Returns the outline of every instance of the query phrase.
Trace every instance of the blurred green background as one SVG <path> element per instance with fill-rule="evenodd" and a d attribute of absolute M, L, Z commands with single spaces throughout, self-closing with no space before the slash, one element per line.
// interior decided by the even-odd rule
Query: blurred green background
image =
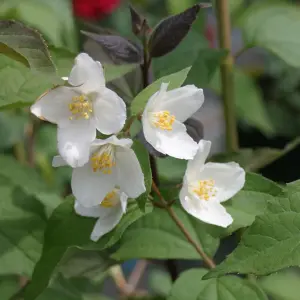
<path fill-rule="evenodd" d="M 235 57 L 235 98 L 239 123 L 239 138 L 242 147 L 274 147 L 281 148 L 300 135 L 300 9 L 297 1 L 253 0 L 254 1 L 230 0 L 232 26 L 233 53 Z M 47 42 L 53 59 L 57 64 L 59 76 L 67 76 L 76 54 L 80 51 L 87 51 L 94 57 L 112 63 L 103 53 L 102 48 L 81 34 L 80 30 L 104 32 L 108 29 L 137 43 L 139 42 L 131 30 L 131 21 L 127 1 L 121 1 L 120 5 L 111 15 L 102 15 L 92 20 L 75 16 L 73 12 L 73 2 L 68 0 L 0 0 L 0 19 L 13 19 L 21 21 L 39 31 Z M 153 61 L 153 77 L 160 77 L 177 71 L 196 63 L 199 68 L 190 81 L 205 89 L 206 101 L 211 107 L 204 115 L 196 115 L 203 124 L 206 139 L 212 139 L 217 136 L 213 141 L 219 145 L 218 151 L 224 150 L 224 122 L 222 114 L 222 104 L 219 98 L 220 86 L 218 78 L 219 73 L 206 75 L 207 64 L 211 64 L 209 54 L 218 48 L 215 12 L 213 7 L 202 11 L 189 34 L 174 52 Z M 19 108 L 0 112 L 0 151 L 6 154 L 13 154 L 22 162 L 26 161 L 28 154 L 23 146 L 32 142 L 30 132 L 35 129 L 34 143 L 35 147 L 34 163 L 38 168 L 39 174 L 49 187 L 62 195 L 69 194 L 70 168 L 52 169 L 51 160 L 56 153 L 56 127 L 47 123 L 39 122 L 30 116 L 28 108 Z M 49 79 L 33 75 L 21 64 L 1 55 L 0 60 L 0 100 L 11 99 L 31 103 L 49 86 Z M 163 18 L 171 14 L 176 14 L 199 2 L 194 0 L 132 0 L 131 2 L 148 20 L 150 25 L 154 26 Z M 300 175 L 297 167 L 300 162 L 300 147 L 296 148 L 269 166 L 260 170 L 265 176 L 280 182 L 288 182 L 298 179 Z M 133 70 L 130 74 L 108 83 L 129 103 L 141 88 L 141 75 L 138 70 Z M 272 289 L 272 281 L 264 280 L 265 289 L 277 300 L 296 300 L 298 274 L 292 274 L 293 281 L 286 282 L 285 275 L 278 275 L 275 279 L 288 287 L 292 295 L 282 295 L 280 290 Z M 159 159 L 159 170 L 163 179 L 181 180 L 186 163 L 181 161 L 176 163 L 169 159 Z M 161 289 L 161 280 L 165 280 L 167 287 L 169 278 L 165 275 L 159 274 L 152 287 L 157 290 Z M 104 279 L 98 277 L 97 288 Z M 15 278 L 11 282 L 11 289 L 15 288 Z M 57 294 L 51 290 L 48 298 Z M 163 294 L 169 291 L 159 291 Z"/>

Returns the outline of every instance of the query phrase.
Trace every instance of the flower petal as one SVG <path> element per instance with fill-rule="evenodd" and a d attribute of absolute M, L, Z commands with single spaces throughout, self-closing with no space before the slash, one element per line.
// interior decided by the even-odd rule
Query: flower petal
<path fill-rule="evenodd" d="M 142 117 L 147 115 L 147 112 L 152 111 L 153 111 L 156 105 L 163 99 L 164 99 L 167 92 L 167 90 L 169 83 L 162 83 L 160 87 L 160 90 L 153 94 L 149 99 L 145 107 L 144 112 Z"/>
<path fill-rule="evenodd" d="M 90 120 L 74 120 L 70 126 L 61 128 L 58 128 L 58 148 L 59 152 L 62 157 L 70 166 L 74 168 L 82 166 L 88 162 L 89 158 L 90 143 L 96 138 L 96 129 L 94 123 Z"/>
<path fill-rule="evenodd" d="M 197 143 L 187 134 L 185 125 L 177 121 L 173 122 L 173 129 L 169 131 L 156 128 L 152 127 L 149 122 L 143 122 L 143 128 L 145 137 L 148 143 L 149 143 L 158 151 L 162 153 L 176 158 L 183 159 L 192 159 L 197 151 Z"/>
<path fill-rule="evenodd" d="M 116 159 L 117 179 L 117 183 L 122 191 L 132 198 L 136 198 L 137 197 L 146 191 L 144 180 L 144 175 L 141 168 L 140 164 L 133 150 L 127 148 L 121 147 L 117 147 L 116 152 Z"/>
<path fill-rule="evenodd" d="M 109 134 L 118 133 L 123 127 L 125 123 L 126 119 L 126 106 L 123 100 L 113 91 L 109 89 L 105 88 L 101 94 L 99 94 L 94 102 L 93 106 L 94 112 L 94 116 L 96 123 L 97 128 L 101 133 L 109 135 Z"/>
<path fill-rule="evenodd" d="M 114 135 L 108 138 L 103 140 L 99 139 L 95 139 L 91 144 L 91 150 L 90 152 L 92 153 L 100 147 L 106 144 L 113 144 L 113 145 L 122 147 L 131 148 L 133 141 L 130 139 L 126 138 L 122 139 L 119 139 Z"/>
<path fill-rule="evenodd" d="M 126 212 L 127 206 L 128 197 L 125 193 L 121 192 L 120 197 L 120 201 L 123 212 L 124 213 Z"/>
<path fill-rule="evenodd" d="M 209 163 L 205 164 L 204 168 L 200 173 L 198 177 L 199 180 L 204 179 L 211 179 L 215 180 L 215 186 L 218 190 L 217 194 L 217 198 L 218 202 L 223 202 L 231 198 L 242 189 L 245 183 L 245 173 L 244 169 L 240 167 L 237 163 L 232 162 L 230 163 Z"/>
<path fill-rule="evenodd" d="M 91 240 L 95 241 L 95 242 L 99 240 L 103 235 L 111 231 L 120 221 L 122 217 L 123 213 L 123 211 L 121 205 L 118 205 L 112 208 L 103 208 L 104 211 L 105 209 L 109 211 L 105 216 L 99 218 L 99 220 L 97 221 L 91 234 Z"/>
<path fill-rule="evenodd" d="M 219 203 L 215 201 L 206 201 L 198 199 L 189 194 L 187 187 L 183 187 L 180 193 L 180 200 L 183 207 L 189 214 L 202 221 L 211 224 L 219 226 L 226 228 L 233 222 L 231 215 L 227 213 L 226 209 Z"/>
<path fill-rule="evenodd" d="M 74 206 L 75 211 L 77 214 L 82 216 L 87 217 L 99 218 L 100 214 L 101 216 L 101 211 L 104 210 L 102 209 L 104 208 L 99 205 L 91 207 L 86 207 L 81 205 L 79 201 L 76 200 Z"/>
<path fill-rule="evenodd" d="M 211 141 L 201 140 L 198 144 L 198 150 L 194 158 L 188 162 L 188 163 L 185 175 L 187 178 L 187 180 L 191 182 L 196 180 L 199 178 L 199 174 L 203 168 L 206 160 L 209 154 L 211 147 Z"/>
<path fill-rule="evenodd" d="M 66 161 L 59 155 L 58 156 L 54 156 L 52 162 L 52 167 L 59 167 L 66 166 L 68 165 Z"/>
<path fill-rule="evenodd" d="M 31 112 L 35 115 L 40 118 L 59 125 L 63 126 L 69 123 L 69 118 L 71 115 L 68 104 L 72 101 L 72 97 L 76 96 L 77 94 L 72 88 L 66 87 L 58 87 L 51 90 L 46 93 L 35 103 L 31 107 Z"/>
<path fill-rule="evenodd" d="M 80 53 L 75 60 L 75 64 L 72 69 L 68 80 L 71 85 L 78 87 L 84 93 L 88 93 L 97 91 L 104 87 L 105 87 L 105 81 L 104 74 L 102 66 L 99 62 L 93 60 L 88 54 L 84 53 Z"/>
<path fill-rule="evenodd" d="M 204 101 L 204 97 L 203 90 L 198 88 L 193 85 L 186 85 L 188 86 L 181 87 L 167 92 L 161 100 L 155 107 L 155 111 L 169 111 L 171 115 L 175 116 L 176 120 L 183 122 L 185 121 L 200 109 Z"/>
<path fill-rule="evenodd" d="M 116 170 L 112 169 L 112 174 L 104 174 L 103 172 L 99 171 L 94 172 L 90 163 L 88 163 L 82 167 L 73 169 L 72 178 L 71 183 L 72 191 L 75 197 L 80 204 L 86 207 L 90 207 L 95 206 L 100 204 L 107 194 L 112 191 L 115 186 L 116 182 Z"/>

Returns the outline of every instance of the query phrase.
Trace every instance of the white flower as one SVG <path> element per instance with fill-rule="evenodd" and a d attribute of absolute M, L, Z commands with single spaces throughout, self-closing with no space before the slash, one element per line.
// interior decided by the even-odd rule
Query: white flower
<path fill-rule="evenodd" d="M 133 150 L 131 149 L 132 143 L 131 139 L 119 139 L 115 136 L 112 136 L 104 140 L 95 140 L 91 145 L 90 152 L 91 154 L 88 162 L 84 166 L 73 169 L 71 184 L 72 190 L 75 197 L 82 206 L 89 207 L 98 205 L 105 196 L 117 186 L 131 198 L 135 198 L 145 192 L 144 177 L 140 164 Z M 61 156 L 55 156 L 52 165 L 55 167 L 66 165 Z"/>
<path fill-rule="evenodd" d="M 211 145 L 210 141 L 201 140 L 198 145 L 199 146 L 198 151 L 193 160 L 189 161 L 185 175 L 183 186 L 180 192 L 180 200 L 183 207 L 188 213 L 201 220 L 204 222 L 224 227 L 229 226 L 233 221 L 231 215 L 227 213 L 225 208 L 220 204 L 234 196 L 237 192 L 241 190 L 245 182 L 245 172 L 238 164 L 233 162 L 227 163 L 205 163 L 209 153 Z"/>
<path fill-rule="evenodd" d="M 44 94 L 31 108 L 31 112 L 37 116 L 58 125 L 58 149 L 60 154 L 68 164 L 74 167 L 82 166 L 87 162 L 89 155 L 89 145 L 96 137 L 96 129 L 107 135 L 119 132 L 124 125 L 126 118 L 126 107 L 124 101 L 113 91 L 105 87 L 105 80 L 102 67 L 99 61 L 94 61 L 87 53 L 81 53 L 76 57 L 75 64 L 71 71 L 68 81 L 71 86 L 63 86 L 55 88 Z"/>
<path fill-rule="evenodd" d="M 159 91 L 150 98 L 146 106 L 142 116 L 143 129 L 145 138 L 157 151 L 179 159 L 192 159 L 197 151 L 197 143 L 186 133 L 186 126 L 182 123 L 190 117 L 202 106 L 204 99 L 203 90 L 197 88 L 193 85 L 189 85 L 169 91 L 167 91 L 168 84 L 163 83 Z"/>
<path fill-rule="evenodd" d="M 116 188 L 109 192 L 100 204 L 96 206 L 87 208 L 81 205 L 79 201 L 75 201 L 75 209 L 76 213 L 82 216 L 88 217 L 99 218 L 96 223 L 90 237 L 95 242 L 102 236 L 110 231 L 118 224 L 126 210 L 128 196 Z"/>

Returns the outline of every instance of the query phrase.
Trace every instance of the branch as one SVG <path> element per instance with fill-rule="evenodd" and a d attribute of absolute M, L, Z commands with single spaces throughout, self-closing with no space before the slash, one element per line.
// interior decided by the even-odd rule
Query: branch
<path fill-rule="evenodd" d="M 233 70 L 233 58 L 231 52 L 231 27 L 230 23 L 229 2 L 228 0 L 216 0 L 216 8 L 218 16 L 218 31 L 220 46 L 223 49 L 228 51 L 227 57 L 224 60 L 221 65 L 221 67 L 222 99 L 223 97 L 225 119 L 226 123 L 226 135 L 227 149 L 229 152 L 238 150 L 238 138 L 236 117 L 235 110 L 234 93 Z"/>
<path fill-rule="evenodd" d="M 130 276 L 129 280 L 131 280 L 131 282 L 127 282 L 123 273 L 122 268 L 118 265 L 114 265 L 116 266 L 111 267 L 109 271 L 111 276 L 119 290 L 122 298 L 124 297 L 137 296 L 142 297 L 140 296 L 145 296 L 148 294 L 147 291 L 143 290 L 136 289 L 138 282 L 144 271 L 144 269 L 139 266 L 137 266 L 138 270 L 133 270 L 138 274 L 133 274 L 134 278 L 130 278 L 133 276 Z"/>
<path fill-rule="evenodd" d="M 193 239 L 189 233 L 186 229 L 181 221 L 175 213 L 172 207 L 169 206 L 168 203 L 163 197 L 154 181 L 152 181 L 152 187 L 153 191 L 157 194 L 161 202 L 165 207 L 165 208 L 171 217 L 182 232 L 183 233 L 190 244 L 193 245 L 196 250 L 202 258 L 206 265 L 210 268 L 215 268 L 215 265 L 216 266 L 214 262 Z"/>
<path fill-rule="evenodd" d="M 143 275 L 146 270 L 148 263 L 146 260 L 138 260 L 135 267 L 131 273 L 128 279 L 128 284 L 132 291 L 133 292 L 137 287 L 139 282 Z"/>

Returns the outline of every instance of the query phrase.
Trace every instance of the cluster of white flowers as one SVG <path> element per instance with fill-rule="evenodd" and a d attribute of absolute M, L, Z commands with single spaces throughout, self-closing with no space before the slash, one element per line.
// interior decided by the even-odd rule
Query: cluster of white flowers
<path fill-rule="evenodd" d="M 114 92 L 106 87 L 102 65 L 86 54 L 82 53 L 77 56 L 73 67 L 65 85 L 53 89 L 44 94 L 31 108 L 31 112 L 40 118 L 58 125 L 58 147 L 59 155 L 53 158 L 53 167 L 68 165 L 73 168 L 71 184 L 73 193 L 76 199 L 75 204 L 75 211 L 80 215 L 98 219 L 90 238 L 95 241 L 115 227 L 125 212 L 128 198 L 136 198 L 146 191 L 144 183 L 144 176 L 137 158 L 132 148 L 132 139 L 119 139 L 114 135 L 121 131 L 126 121 L 126 107 L 124 101 Z M 171 91 L 167 91 L 168 84 L 163 83 L 159 91 L 150 98 L 142 115 L 142 120 L 144 135 L 147 141 L 158 151 L 176 158 L 189 160 L 180 195 L 181 204 L 186 211 L 195 217 L 205 222 L 219 226 L 226 227 L 232 223 L 232 218 L 221 204 L 233 196 L 243 187 L 245 180 L 245 171 L 235 163 L 220 164 L 216 163 L 204 163 L 210 151 L 211 142 L 202 140 L 198 144 L 187 134 L 184 122 L 201 107 L 204 101 L 203 91 L 192 85 L 188 85 Z M 96 139 L 96 131 L 111 136 L 104 140 Z"/>

